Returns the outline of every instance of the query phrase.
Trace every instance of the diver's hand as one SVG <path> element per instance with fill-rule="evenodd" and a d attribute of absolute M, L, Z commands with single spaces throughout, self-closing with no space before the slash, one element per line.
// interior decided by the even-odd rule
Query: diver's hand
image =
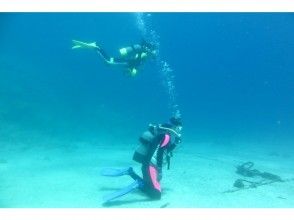
<path fill-rule="evenodd" d="M 84 48 L 89 49 L 99 49 L 99 48 L 96 44 L 96 42 L 91 43 L 87 43 L 75 40 L 72 40 L 73 44 L 72 49 L 80 49 Z"/>

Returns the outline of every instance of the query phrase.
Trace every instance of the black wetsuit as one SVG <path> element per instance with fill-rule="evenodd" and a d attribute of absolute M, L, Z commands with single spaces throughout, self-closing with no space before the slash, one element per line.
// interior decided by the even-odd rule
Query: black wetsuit
<path fill-rule="evenodd" d="M 110 57 L 103 49 L 99 48 L 97 48 L 97 53 L 101 55 L 105 61 L 109 64 L 121 65 L 126 67 L 126 68 L 131 70 L 131 69 L 135 68 L 136 69 L 141 65 L 144 60 L 141 55 L 146 52 L 142 46 L 137 44 L 131 46 L 132 50 L 132 52 L 125 57 Z"/>
<path fill-rule="evenodd" d="M 148 142 L 141 138 L 140 139 L 140 144 L 145 146 L 147 150 L 147 154 L 145 155 L 140 154 L 137 152 L 134 153 L 133 158 L 136 161 L 142 164 L 141 171 L 142 169 L 143 178 L 142 178 L 133 172 L 130 174 L 133 179 L 142 181 L 143 183 L 142 191 L 146 193 L 150 198 L 155 199 L 161 199 L 161 189 L 159 175 L 161 176 L 163 162 L 164 158 L 164 154 L 172 151 L 176 147 L 176 143 L 172 139 L 170 134 L 166 132 L 160 131 L 162 132 L 157 133 L 151 142 Z M 153 156 L 157 157 L 156 158 L 156 165 L 151 162 Z"/>

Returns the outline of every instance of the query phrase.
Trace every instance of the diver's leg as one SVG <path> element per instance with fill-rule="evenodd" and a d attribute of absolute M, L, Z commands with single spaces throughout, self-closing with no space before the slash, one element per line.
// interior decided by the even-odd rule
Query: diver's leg
<path fill-rule="evenodd" d="M 103 49 L 99 47 L 99 48 L 96 49 L 97 53 L 107 62 L 110 62 L 111 57 L 104 51 L 106 50 L 103 50 Z"/>
<path fill-rule="evenodd" d="M 98 54 L 102 57 L 107 64 L 116 65 L 127 65 L 127 62 L 122 59 L 118 58 L 111 57 L 105 52 L 106 51 L 100 48 L 96 48 L 98 49 L 96 50 Z"/>
<path fill-rule="evenodd" d="M 143 180 L 140 176 L 136 174 L 134 170 L 131 168 L 130 167 L 128 175 L 133 179 L 135 180 L 139 180 L 139 181 L 143 182 Z"/>
<path fill-rule="evenodd" d="M 150 198 L 158 200 L 161 199 L 161 188 L 160 184 L 157 179 L 158 172 L 157 171 L 156 167 L 155 167 L 152 165 L 147 164 L 143 164 L 142 168 L 143 178 L 144 184 L 142 189 Z"/>

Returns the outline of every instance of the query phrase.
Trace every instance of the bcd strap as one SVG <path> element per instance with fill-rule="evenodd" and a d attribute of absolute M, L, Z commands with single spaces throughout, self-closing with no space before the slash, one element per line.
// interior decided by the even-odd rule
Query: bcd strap
<path fill-rule="evenodd" d="M 170 160 L 173 155 L 172 152 L 168 152 L 170 153 L 167 153 L 166 157 L 167 163 L 167 168 L 169 171 L 170 167 Z"/>
<path fill-rule="evenodd" d="M 171 156 L 167 155 L 167 168 L 169 171 L 170 167 L 170 157 Z"/>

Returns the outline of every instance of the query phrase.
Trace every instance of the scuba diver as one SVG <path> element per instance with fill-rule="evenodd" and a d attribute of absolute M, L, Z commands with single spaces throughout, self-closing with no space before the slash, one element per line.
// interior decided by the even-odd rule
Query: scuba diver
<path fill-rule="evenodd" d="M 149 43 L 144 40 L 139 44 L 135 44 L 131 46 L 119 49 L 120 56 L 115 58 L 114 57 L 110 57 L 101 47 L 96 44 L 96 42 L 91 43 L 87 43 L 75 40 L 72 40 L 73 44 L 72 50 L 73 49 L 83 48 L 90 49 L 94 49 L 103 59 L 107 64 L 112 65 L 116 65 L 124 67 L 128 74 L 128 75 L 132 76 L 136 76 L 138 73 L 138 68 L 149 58 L 153 58 L 156 56 L 157 52 L 155 47 L 153 44 Z"/>
<path fill-rule="evenodd" d="M 175 116 L 170 119 L 169 123 L 154 125 L 149 123 L 149 128 L 139 137 L 139 144 L 134 153 L 133 160 L 141 164 L 142 177 L 135 173 L 132 167 L 122 169 L 108 168 L 102 169 L 101 175 L 106 176 L 116 176 L 129 175 L 134 181 L 133 183 L 118 191 L 110 194 L 104 197 L 104 202 L 109 202 L 138 188 L 152 199 L 157 200 L 161 199 L 161 187 L 160 182 L 162 178 L 162 169 L 165 164 L 169 170 L 170 166 L 170 159 L 173 155 L 173 151 L 180 142 L 181 144 L 181 138 L 182 122 L 180 116 Z"/>

